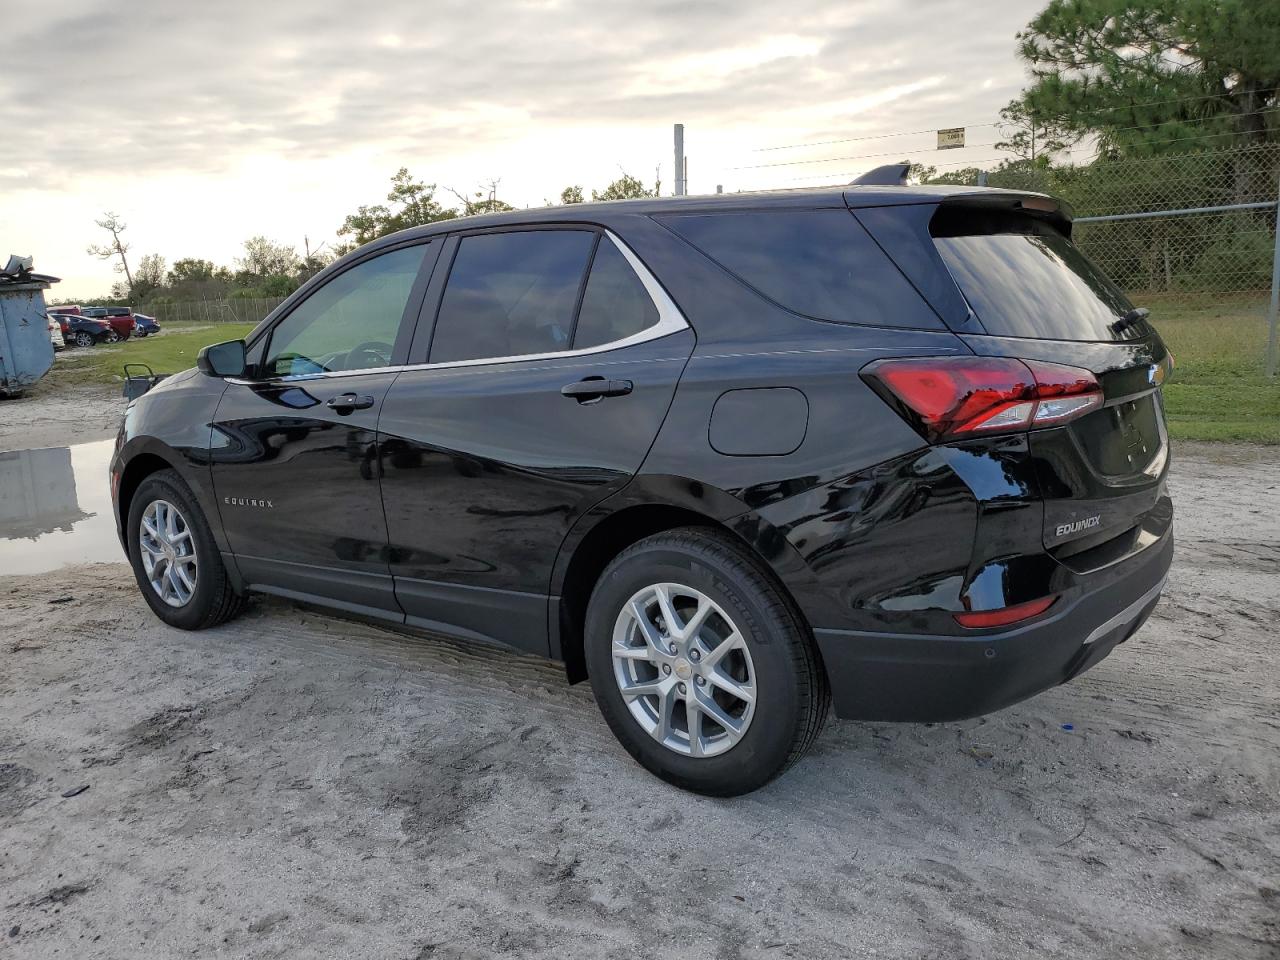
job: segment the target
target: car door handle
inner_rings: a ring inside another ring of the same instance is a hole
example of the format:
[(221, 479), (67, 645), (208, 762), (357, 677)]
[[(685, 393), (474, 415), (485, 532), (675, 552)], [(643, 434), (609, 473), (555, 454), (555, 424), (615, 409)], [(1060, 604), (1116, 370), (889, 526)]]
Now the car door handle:
[(561, 389), (561, 395), (575, 399), (582, 403), (600, 399), (606, 397), (624, 396), (632, 392), (633, 384), (630, 380), (616, 380), (599, 377), (590, 377), (583, 380), (565, 385)]
[(371, 408), (375, 402), (375, 397), (367, 395), (358, 395), (354, 393), (346, 393), (326, 400), (326, 406), (340, 414), (345, 414), (355, 410)]

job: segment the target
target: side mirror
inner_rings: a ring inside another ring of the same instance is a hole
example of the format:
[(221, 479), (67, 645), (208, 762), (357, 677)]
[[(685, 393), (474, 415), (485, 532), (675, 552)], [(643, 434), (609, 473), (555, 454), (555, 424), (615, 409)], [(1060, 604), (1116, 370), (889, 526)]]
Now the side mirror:
[(234, 340), (205, 346), (198, 352), (196, 364), (199, 370), (206, 375), (222, 378), (243, 376), (246, 371), (246, 346), (243, 340)]

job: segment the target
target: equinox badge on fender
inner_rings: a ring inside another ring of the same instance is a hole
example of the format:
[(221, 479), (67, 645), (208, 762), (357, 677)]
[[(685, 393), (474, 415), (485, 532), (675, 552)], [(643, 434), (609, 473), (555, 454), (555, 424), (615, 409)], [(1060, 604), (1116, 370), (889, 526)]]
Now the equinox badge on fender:
[(273, 503), (269, 500), (265, 499), (234, 497), (223, 497), (223, 503), (229, 505), (244, 506), (262, 508), (273, 508)]
[(1086, 530), (1091, 529), (1100, 525), (1100, 515), (1095, 515), (1084, 519), (1058, 525), (1055, 532), (1056, 536), (1060, 537)]

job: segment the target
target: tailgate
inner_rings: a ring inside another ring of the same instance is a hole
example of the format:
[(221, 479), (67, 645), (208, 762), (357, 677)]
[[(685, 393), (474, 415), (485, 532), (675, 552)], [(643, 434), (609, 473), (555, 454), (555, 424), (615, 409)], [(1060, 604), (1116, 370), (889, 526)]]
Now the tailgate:
[(976, 354), (1031, 359), (1086, 369), (1094, 374), (1104, 394), (1104, 406), (1057, 428), (1030, 431), (1030, 449), (1045, 500), (1043, 543), (1061, 561), (1077, 569), (1097, 569), (1150, 545), (1167, 531), (1173, 515), (1165, 487), (1169, 450), (1160, 386), (1171, 368), (1171, 357), (1146, 315), (1071, 243), (1069, 217), (1049, 199), (1002, 196), (943, 203), (929, 225), (934, 244), (982, 332), (966, 331), (961, 337)]
[(1167, 531), (1173, 514), (1165, 483), (1168, 467), (1169, 447), (1160, 385), (1169, 369), (1170, 357), (1158, 337), (1153, 334), (1141, 341), (1122, 344), (1079, 343), (973, 336), (963, 338), (977, 354), (1021, 357), (1092, 369), (1104, 391), (1104, 407), (1061, 427), (1030, 432), (1030, 449), (1044, 500), (1043, 543), (1058, 559), (1083, 572), (1113, 563), (1153, 543)]

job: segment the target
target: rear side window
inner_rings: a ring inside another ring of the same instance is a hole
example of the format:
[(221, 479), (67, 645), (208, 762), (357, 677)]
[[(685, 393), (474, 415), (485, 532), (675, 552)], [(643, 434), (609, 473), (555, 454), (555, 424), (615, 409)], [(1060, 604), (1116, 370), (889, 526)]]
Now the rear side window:
[(593, 232), (572, 230), (542, 230), (465, 236), (460, 242), (439, 309), (430, 354), (432, 363), (550, 353), (569, 349), (578, 296), (596, 237)]
[(586, 348), (621, 340), (641, 332), (659, 321), (658, 311), (640, 279), (615, 244), (606, 237), (601, 239), (594, 258), (581, 307), (573, 342), (574, 349)]
[(660, 217), (661, 222), (762, 294), (790, 311), (818, 319), (846, 323), (937, 329), (944, 325), (848, 209), (819, 209)]
[(1125, 339), (1113, 327), (1133, 306), (1124, 295), (1069, 239), (1051, 224), (1026, 215), (959, 208), (940, 210), (930, 227), (936, 247), (967, 300), (988, 333), (996, 336), (1087, 341), (1107, 341)]

